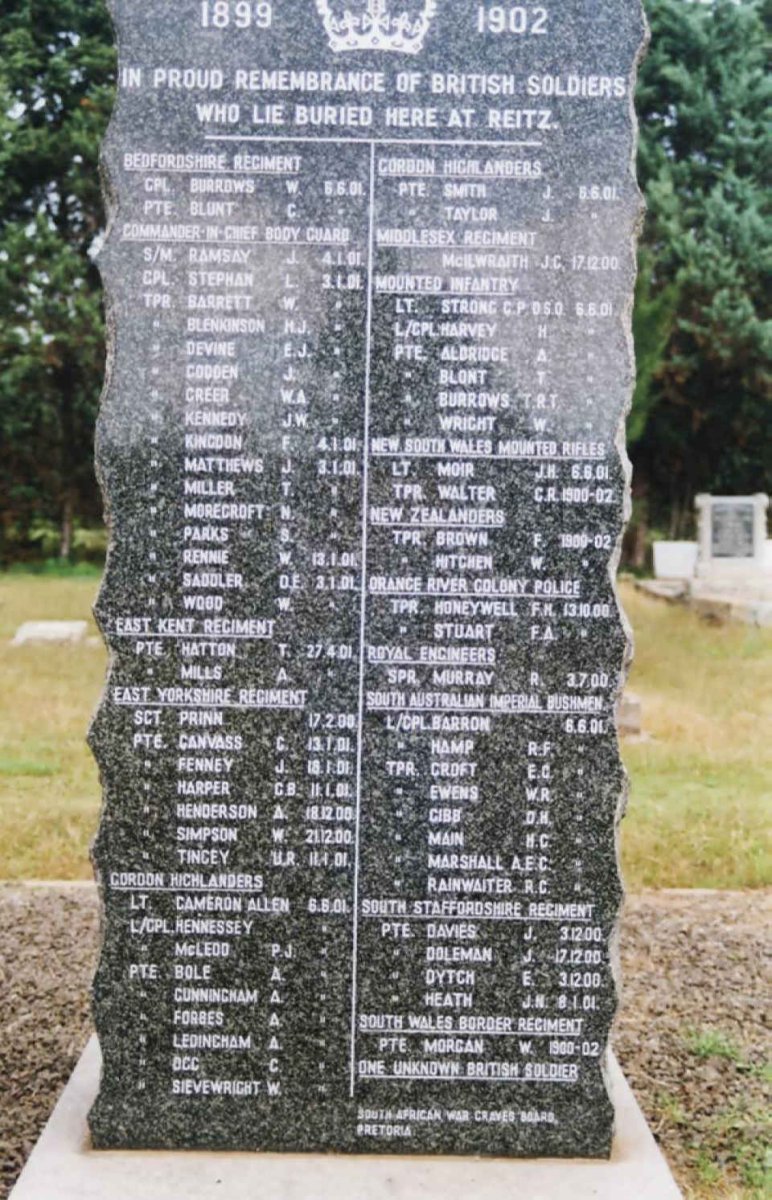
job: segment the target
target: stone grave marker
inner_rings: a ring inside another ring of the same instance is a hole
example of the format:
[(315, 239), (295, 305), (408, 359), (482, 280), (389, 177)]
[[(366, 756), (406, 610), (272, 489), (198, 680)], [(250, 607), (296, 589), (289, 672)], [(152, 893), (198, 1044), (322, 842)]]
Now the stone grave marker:
[(80, 620), (69, 621), (47, 620), (25, 622), (16, 629), (11, 645), (18, 646), (33, 643), (82, 643), (86, 638), (88, 622)]
[(700, 494), (696, 499), (698, 518), (698, 575), (737, 571), (764, 571), (769, 497), (761, 493), (752, 496), (719, 496)]
[(638, 0), (493, 5), (486, 0), (112, 0), (119, 50), (119, 95), (104, 154), (110, 224), (101, 262), (109, 298), (110, 358), (98, 432), (98, 465), (111, 525), (111, 553), (96, 613), (111, 652), (110, 679), (91, 734), (105, 793), (94, 855), (106, 917), (93, 1003), (105, 1068), (90, 1122), (95, 1146), (606, 1157), (612, 1141), (613, 1105), (605, 1083), (608, 1036), (616, 1005), (613, 947), (621, 894), (615, 844), (624, 788), (613, 717), (629, 650), (613, 582), (628, 495), (622, 428), (633, 380), (630, 317), (639, 198), (634, 179), (633, 81), (645, 33)]

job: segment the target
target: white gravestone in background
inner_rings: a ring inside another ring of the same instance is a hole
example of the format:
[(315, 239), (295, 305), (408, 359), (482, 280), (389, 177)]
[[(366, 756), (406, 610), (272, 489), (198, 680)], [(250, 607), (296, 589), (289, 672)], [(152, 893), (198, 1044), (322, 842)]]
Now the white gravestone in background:
[(764, 571), (766, 556), (766, 529), (769, 498), (766, 494), (758, 493), (750, 496), (716, 496), (705, 494), (698, 495), (695, 502), (698, 513), (698, 549), (697, 574), (698, 578), (721, 577), (728, 580)]

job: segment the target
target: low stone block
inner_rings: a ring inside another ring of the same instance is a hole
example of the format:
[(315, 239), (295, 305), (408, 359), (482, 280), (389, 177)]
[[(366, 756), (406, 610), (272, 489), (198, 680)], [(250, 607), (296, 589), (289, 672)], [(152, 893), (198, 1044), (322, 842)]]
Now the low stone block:
[(662, 541), (653, 543), (653, 551), (654, 571), (656, 579), (690, 579), (694, 576), (696, 568), (698, 548), (696, 542), (680, 541)]
[(86, 638), (87, 621), (32, 621), (23, 623), (17, 630), (11, 644), (15, 646), (33, 643), (76, 643), (81, 642)]

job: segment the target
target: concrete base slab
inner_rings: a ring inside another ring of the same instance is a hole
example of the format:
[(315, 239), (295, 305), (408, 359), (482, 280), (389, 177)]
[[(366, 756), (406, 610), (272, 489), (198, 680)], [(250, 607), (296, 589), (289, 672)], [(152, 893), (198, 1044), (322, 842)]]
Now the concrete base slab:
[(688, 581), (666, 580), (636, 579), (633, 584), (636, 590), (657, 599), (672, 603), (682, 603), (688, 598)]
[(769, 588), (742, 590), (734, 586), (719, 586), (713, 581), (698, 580), (690, 581), (638, 579), (634, 581), (635, 589), (651, 597), (675, 604), (686, 604), (702, 617), (721, 623), (735, 621), (761, 627), (772, 627), (772, 593)]
[(85, 1118), (96, 1093), (101, 1060), (96, 1040), (92, 1038), (11, 1195), (10, 1200), (288, 1200), (566, 1200), (678, 1200), (682, 1197), (615, 1060), (611, 1061), (611, 1079), (617, 1107), (617, 1130), (611, 1160), (540, 1160), (194, 1152), (176, 1151), (92, 1151)]
[(764, 584), (741, 586), (714, 580), (696, 580), (691, 583), (689, 601), (693, 608), (704, 616), (738, 621), (757, 626), (772, 626), (772, 580)]

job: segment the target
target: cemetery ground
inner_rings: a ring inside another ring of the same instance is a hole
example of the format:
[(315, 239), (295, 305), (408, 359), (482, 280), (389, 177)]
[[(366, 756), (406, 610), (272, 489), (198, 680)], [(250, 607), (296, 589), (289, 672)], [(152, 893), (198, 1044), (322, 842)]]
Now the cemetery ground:
[[(704, 623), (694, 613), (656, 602), (623, 585), (621, 594), (637, 640), (631, 685), (643, 701), (644, 736), (624, 742), (623, 752), (631, 777), (631, 797), (622, 837), (624, 873), (629, 894), (621, 947), (626, 991), (616, 1037), (616, 1051), (689, 1200), (760, 1200), (769, 1195), (764, 1156), (771, 1067), (765, 1062), (764, 941), (770, 914), (769, 800), (772, 789), (772, 688), (772, 630)], [(82, 738), (103, 686), (105, 654), (92, 623), (87, 640), (75, 645), (9, 645), (22, 621), (89, 619), (98, 575), (52, 577), (10, 573), (0, 579), (0, 881), (89, 879), (88, 848), (99, 807), (97, 772)], [(32, 889), (0, 886), (0, 991), (3, 995), (0, 1046), (0, 1119), (0, 1198), (20, 1168), (78, 1055), (88, 1028), (87, 992), (96, 941), (95, 896), (90, 888)]]

